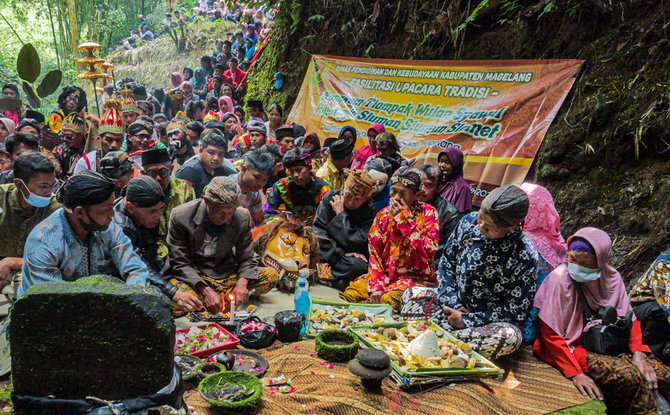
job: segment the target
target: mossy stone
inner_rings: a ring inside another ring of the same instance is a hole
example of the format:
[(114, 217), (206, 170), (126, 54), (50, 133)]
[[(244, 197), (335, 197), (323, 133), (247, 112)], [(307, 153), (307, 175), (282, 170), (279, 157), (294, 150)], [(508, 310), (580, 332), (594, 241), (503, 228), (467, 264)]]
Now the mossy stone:
[(328, 329), (319, 333), (316, 338), (316, 354), (320, 357), (328, 361), (335, 362), (345, 362), (351, 360), (357, 353), (359, 346), (359, 341), (357, 337), (350, 333), (342, 330)]
[(66, 399), (79, 399), (92, 396), (107, 400), (129, 398), (155, 393), (169, 383), (173, 376), (175, 328), (172, 318), (170, 300), (154, 287), (129, 286), (114, 277), (92, 276), (72, 282), (47, 282), (31, 288), (16, 302), (11, 312), (10, 339), (14, 392), (19, 395), (42, 397), (50, 396)]

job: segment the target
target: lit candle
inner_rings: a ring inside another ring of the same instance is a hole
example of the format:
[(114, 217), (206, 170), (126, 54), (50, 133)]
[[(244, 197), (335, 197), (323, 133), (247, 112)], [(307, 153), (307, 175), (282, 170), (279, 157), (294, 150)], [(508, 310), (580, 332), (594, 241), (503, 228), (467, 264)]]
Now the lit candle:
[(229, 322), (230, 324), (234, 324), (234, 320), (235, 302), (235, 298), (233, 294), (231, 294), (229, 295), (230, 303), (230, 317)]

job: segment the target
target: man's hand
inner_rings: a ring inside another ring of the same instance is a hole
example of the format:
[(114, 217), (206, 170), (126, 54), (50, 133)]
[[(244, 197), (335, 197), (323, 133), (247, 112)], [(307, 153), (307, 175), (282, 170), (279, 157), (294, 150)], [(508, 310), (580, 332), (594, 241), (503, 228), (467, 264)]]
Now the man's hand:
[(593, 399), (598, 399), (603, 400), (602, 394), (600, 390), (592, 378), (586, 374), (582, 373), (577, 375), (572, 378), (573, 383), (582, 395), (591, 397)]
[(11, 282), (10, 280), (12, 271), (20, 269), (23, 263), (22, 258), (14, 257), (6, 257), (0, 261), (0, 287), (5, 285)]
[(205, 308), (211, 313), (219, 313), (222, 311), (223, 305), (222, 299), (220, 295), (214, 291), (210, 286), (206, 286), (201, 290), (201, 294), (204, 300), (205, 304)]
[(368, 261), (368, 259), (363, 255), (359, 253), (349, 252), (351, 253), (347, 253), (343, 256), (348, 257), (352, 257), (357, 258), (367, 263)]
[(249, 292), (247, 288), (247, 282), (248, 282), (246, 278), (239, 278), (234, 289), (232, 293), (234, 295), (235, 299), (237, 305), (241, 305), (247, 302), (249, 298)]
[(179, 290), (173, 295), (173, 300), (181, 310), (185, 312), (189, 312), (200, 311), (203, 307), (202, 302), (195, 296), (189, 293)]
[(465, 327), (463, 323), (461, 318), (462, 312), (451, 308), (446, 306), (442, 306), (444, 312), (447, 313), (448, 317), (447, 319), (449, 324), (456, 329), (464, 329)]
[(405, 200), (400, 199), (399, 201), (394, 198), (392, 198), (391, 197), (389, 206), (391, 215), (395, 216), (404, 210), (409, 210), (409, 208), (404, 201)]
[(376, 291), (369, 296), (369, 300), (368, 300), (370, 304), (379, 304), (382, 296), (384, 292), (382, 291)]
[(646, 355), (642, 352), (634, 352), (632, 360), (633, 364), (637, 367), (642, 374), (651, 389), (654, 390), (658, 388), (657, 376), (653, 368), (649, 363)]
[(335, 195), (331, 201), (330, 200), (330, 204), (332, 208), (336, 215), (340, 213), (344, 210), (343, 197), (340, 195)]

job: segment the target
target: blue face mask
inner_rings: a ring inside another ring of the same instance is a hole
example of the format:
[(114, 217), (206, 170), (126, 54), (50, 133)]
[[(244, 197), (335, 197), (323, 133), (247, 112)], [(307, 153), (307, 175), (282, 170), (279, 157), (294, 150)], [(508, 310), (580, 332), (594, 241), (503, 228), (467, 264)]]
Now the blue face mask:
[(37, 195), (31, 192), (30, 191), (24, 181), (20, 179), (22, 183), (25, 188), (28, 189), (29, 194), (27, 197), (21, 189), (21, 193), (27, 203), (32, 206), (38, 208), (42, 208), (48, 206), (51, 200), (51, 196), (47, 197)]
[(581, 266), (577, 264), (571, 263), (567, 263), (568, 271), (570, 276), (574, 281), (582, 283), (596, 280), (600, 278), (601, 274), (600, 269), (592, 269)]

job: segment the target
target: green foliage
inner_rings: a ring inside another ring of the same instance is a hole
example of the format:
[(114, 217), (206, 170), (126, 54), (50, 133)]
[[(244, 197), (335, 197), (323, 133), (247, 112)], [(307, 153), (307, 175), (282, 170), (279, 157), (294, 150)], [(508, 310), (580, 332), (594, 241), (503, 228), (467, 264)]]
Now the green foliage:
[(38, 53), (32, 44), (29, 43), (24, 45), (19, 54), (17, 60), (17, 72), (22, 80), (32, 83), (35, 82), (41, 71), (41, 65)]
[(37, 89), (37, 95), (40, 97), (46, 97), (52, 94), (57, 90), (61, 83), (63, 78), (63, 72), (58, 70), (51, 71), (45, 76)]

